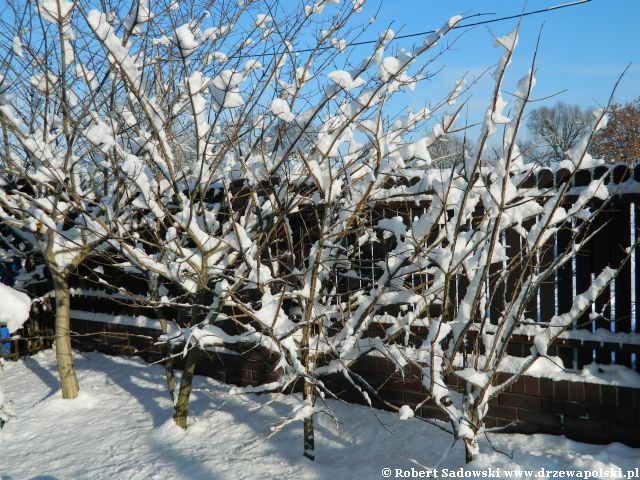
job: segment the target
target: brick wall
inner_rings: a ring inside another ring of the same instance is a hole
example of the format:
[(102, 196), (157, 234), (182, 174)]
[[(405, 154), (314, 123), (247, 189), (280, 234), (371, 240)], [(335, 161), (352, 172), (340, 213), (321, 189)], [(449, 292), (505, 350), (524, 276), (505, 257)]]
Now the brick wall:
[[(640, 448), (640, 389), (581, 382), (559, 381), (543, 378), (523, 376), (506, 391), (490, 402), (485, 424), (489, 428), (510, 426), (505, 430), (511, 432), (561, 434), (576, 440), (592, 443), (608, 443), (617, 441)], [(419, 382), (405, 373), (405, 379), (393, 372), (393, 365), (384, 358), (366, 357), (355, 366), (358, 373), (371, 380), (373, 385), (380, 386), (380, 396), (396, 404), (405, 404), (415, 407), (426, 399), (426, 395)], [(427, 402), (416, 413), (425, 417), (445, 419), (442, 414), (434, 405)], [(500, 384), (508, 378), (508, 374), (501, 374)], [(451, 378), (449, 383), (457, 386), (457, 379)]]
[[(485, 423), (488, 428), (501, 427), (507, 432), (556, 434), (584, 442), (599, 443), (621, 442), (634, 447), (640, 447), (640, 389), (580, 382), (559, 381), (525, 376), (516, 381), (510, 388), (491, 401)], [(97, 349), (106, 353), (120, 355), (138, 355), (149, 361), (159, 361), (165, 354), (163, 345), (153, 345), (157, 330), (88, 321), (73, 320), (73, 331), (88, 335), (75, 338), (76, 347), (83, 349)], [(398, 406), (407, 405), (414, 407), (424, 402), (415, 413), (420, 416), (445, 420), (443, 413), (426, 400), (427, 396), (418, 379), (417, 372), (407, 371), (403, 377), (394, 371), (393, 364), (384, 358), (368, 356), (358, 361), (353, 369), (376, 388), (381, 399)], [(275, 381), (274, 367), (275, 359), (256, 349), (244, 353), (234, 354), (201, 352), (195, 373), (214, 378), (225, 383), (246, 386)], [(333, 391), (346, 401), (364, 404), (364, 398), (342, 377), (336, 376), (325, 381)], [(390, 408), (383, 402), (373, 397), (372, 402), (376, 408)], [(460, 386), (456, 377), (448, 379), (451, 385)], [(498, 379), (502, 383), (507, 377), (506, 373)], [(294, 387), (297, 391), (301, 384)]]

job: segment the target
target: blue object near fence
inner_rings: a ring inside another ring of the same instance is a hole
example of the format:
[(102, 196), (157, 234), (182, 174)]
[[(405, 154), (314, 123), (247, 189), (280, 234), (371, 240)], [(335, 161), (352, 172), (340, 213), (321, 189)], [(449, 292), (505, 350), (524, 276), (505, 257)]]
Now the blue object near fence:
[(5, 342), (6, 339), (9, 339), (10, 335), (8, 328), (5, 323), (0, 323), (0, 339), (2, 343), (0, 351), (0, 355), (11, 355), (11, 346), (10, 342)]
[(16, 260), (9, 262), (0, 262), (0, 282), (10, 286), (14, 286), (16, 276), (19, 270), (20, 263)]

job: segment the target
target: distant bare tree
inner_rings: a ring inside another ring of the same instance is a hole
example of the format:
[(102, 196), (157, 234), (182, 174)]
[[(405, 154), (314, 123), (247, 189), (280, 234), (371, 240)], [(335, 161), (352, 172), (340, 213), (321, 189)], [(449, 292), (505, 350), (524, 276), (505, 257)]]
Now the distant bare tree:
[(565, 156), (565, 152), (576, 146), (577, 142), (589, 131), (592, 120), (590, 113), (576, 105), (569, 105), (558, 101), (553, 107), (542, 107), (534, 110), (530, 113), (527, 125), (529, 131), (532, 136), (535, 148), (528, 149), (528, 157), (544, 165), (552, 161), (561, 161)]

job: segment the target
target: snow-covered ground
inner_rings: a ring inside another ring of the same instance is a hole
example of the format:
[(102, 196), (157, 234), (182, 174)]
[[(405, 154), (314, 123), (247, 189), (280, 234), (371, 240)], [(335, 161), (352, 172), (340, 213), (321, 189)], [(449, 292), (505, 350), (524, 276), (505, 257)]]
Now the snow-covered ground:
[[(266, 437), (281, 417), (292, 414), (295, 402), (292, 398), (261, 395), (228, 395), (229, 386), (204, 377), (196, 377), (189, 429), (185, 433), (173, 425), (171, 403), (164, 388), (164, 369), (159, 366), (150, 366), (141, 360), (110, 357), (95, 353), (77, 354), (76, 360), (81, 388), (79, 398), (70, 401), (60, 399), (53, 351), (47, 351), (15, 363), (5, 363), (0, 375), (0, 385), (15, 415), (0, 432), (0, 480), (41, 479), (208, 479), (383, 479), (383, 468), (391, 468), (391, 478), (397, 478), (395, 468), (411, 475), (411, 458), (425, 465), (433, 465), (439, 460), (451, 439), (447, 434), (416, 419), (400, 420), (400, 415), (334, 401), (329, 403), (341, 422), (338, 429), (327, 415), (318, 416), (316, 462), (302, 458), (301, 423), (295, 423), (271, 438)], [(640, 450), (617, 444), (602, 446), (584, 444), (548, 435), (489, 435), (496, 449), (511, 453), (513, 459), (491, 450), (485, 438), (481, 445), (482, 455), (465, 470), (491, 472), (517, 470), (549, 470), (578, 471), (621, 468), (623, 473), (639, 466)], [(456, 445), (440, 467), (457, 469), (464, 464), (462, 446)]]

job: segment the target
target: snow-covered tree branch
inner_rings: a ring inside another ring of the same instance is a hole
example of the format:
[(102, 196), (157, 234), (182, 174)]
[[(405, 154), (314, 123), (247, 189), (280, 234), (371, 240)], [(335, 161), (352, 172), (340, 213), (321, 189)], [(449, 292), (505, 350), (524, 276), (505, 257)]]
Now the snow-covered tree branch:
[[(413, 368), (433, 403), (447, 415), (455, 438), (464, 442), (469, 461), (476, 452), (488, 403), (548, 351), (547, 346), (582, 316), (617, 273), (608, 267), (597, 274), (592, 286), (575, 297), (571, 310), (539, 325), (530, 356), (519, 360), (518, 373), (504, 384), (496, 383), (507, 362), (509, 343), (528, 319), (528, 310), (543, 282), (550, 281), (592, 237), (596, 200), (606, 201), (608, 193), (601, 180), (595, 180), (578, 192), (569, 192), (575, 172), (599, 164), (587, 152), (592, 136), (607, 122), (604, 112), (596, 112), (591, 130), (566, 154), (567, 181), (546, 190), (531, 181), (535, 166), (525, 163), (517, 143), (535, 82), (535, 63), (508, 95), (505, 76), (518, 42), (518, 29), (494, 41), (501, 54), (493, 74), (495, 86), (473, 143), (468, 119), (462, 119), (468, 87), (460, 78), (442, 98), (431, 99), (430, 107), (391, 115), (404, 93), (424, 86), (449, 48), (463, 17), (454, 16), (433, 33), (404, 48), (396, 46), (392, 29), (381, 31), (374, 42), (347, 51), (347, 44), (372, 27), (358, 18), (363, 1), (320, 0), (312, 5), (292, 5), (270, 0), (155, 4), (145, 0), (109, 7), (88, 1), (42, 0), (10, 5), (15, 32), (10, 52), (0, 59), (0, 121), (3, 143), (0, 159), (0, 219), (6, 229), (39, 252), (55, 287), (57, 356), (64, 398), (77, 396), (78, 387), (71, 359), (68, 278), (93, 255), (108, 254), (113, 266), (144, 276), (148, 289), (135, 300), (156, 311), (167, 347), (167, 380), (177, 425), (187, 429), (191, 385), (200, 349), (221, 347), (268, 352), (276, 365), (277, 380), (247, 389), (254, 392), (302, 390), (302, 402), (273, 431), (299, 420), (304, 422), (304, 455), (314, 459), (314, 419), (326, 397), (335, 395), (326, 379), (341, 374), (370, 403), (377, 390), (353, 370), (364, 355), (382, 355), (402, 371)], [(433, 166), (430, 150), (456, 139), (456, 154)], [(183, 372), (176, 396), (171, 360), (174, 345), (181, 345)], [(570, 239), (546, 261), (553, 238), (561, 233)], [(164, 314), (164, 306), (186, 312), (182, 320)], [(414, 342), (416, 326), (428, 329), (426, 337)], [(462, 380), (463, 392), (450, 386), (451, 375)], [(521, 250), (515, 252), (507, 238), (516, 238)], [(406, 418), (408, 406), (397, 406)]]

